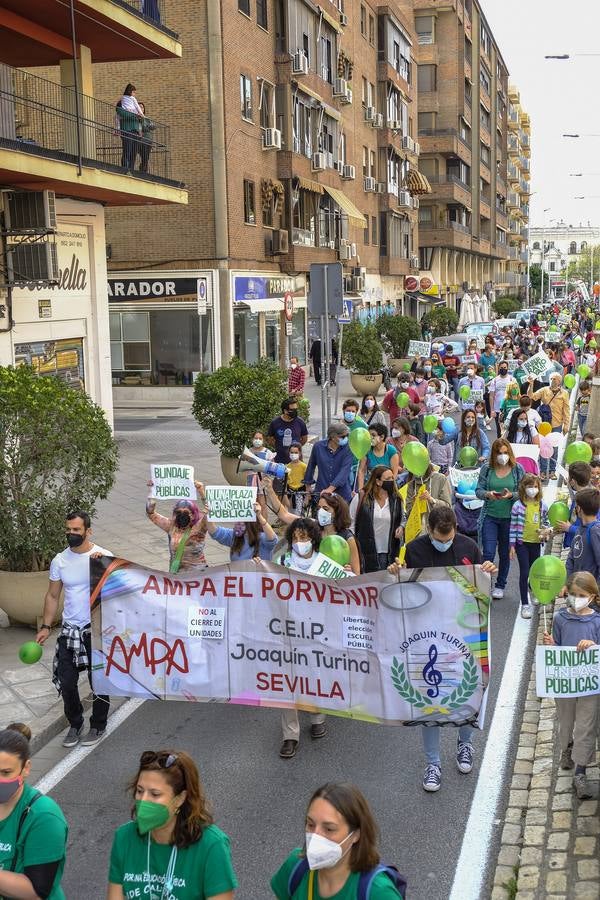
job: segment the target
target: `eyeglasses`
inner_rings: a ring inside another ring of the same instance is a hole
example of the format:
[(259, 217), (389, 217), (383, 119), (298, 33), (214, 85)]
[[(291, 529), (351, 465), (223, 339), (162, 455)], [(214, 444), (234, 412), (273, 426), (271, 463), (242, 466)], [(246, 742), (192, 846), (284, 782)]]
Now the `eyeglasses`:
[(158, 752), (152, 751), (146, 751), (141, 754), (140, 761), (140, 766), (144, 767), (156, 762), (160, 768), (167, 769), (172, 767), (178, 760), (178, 755), (163, 751)]

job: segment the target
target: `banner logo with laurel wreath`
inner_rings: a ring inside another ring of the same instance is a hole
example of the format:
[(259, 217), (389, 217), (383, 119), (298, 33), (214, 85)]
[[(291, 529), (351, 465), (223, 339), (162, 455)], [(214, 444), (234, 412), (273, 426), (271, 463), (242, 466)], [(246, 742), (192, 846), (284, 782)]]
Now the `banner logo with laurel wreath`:
[(436, 704), (432, 705), (430, 697), (415, 688), (410, 682), (404, 663), (394, 657), (391, 668), (391, 679), (394, 686), (402, 698), (412, 705), (416, 709), (421, 710), (424, 715), (436, 713), (443, 715), (450, 715), (452, 711), (461, 708), (477, 689), (479, 682), (479, 673), (477, 665), (473, 657), (469, 656), (463, 663), (463, 676), (461, 681), (451, 692), (437, 700)]

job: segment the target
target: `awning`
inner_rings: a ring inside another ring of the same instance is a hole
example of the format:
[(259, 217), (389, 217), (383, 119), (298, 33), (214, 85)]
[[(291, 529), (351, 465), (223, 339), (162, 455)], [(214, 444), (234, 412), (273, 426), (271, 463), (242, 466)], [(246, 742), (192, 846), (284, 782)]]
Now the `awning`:
[(421, 195), (428, 194), (432, 192), (431, 186), (426, 176), (416, 169), (411, 168), (406, 178), (406, 187), (412, 194)]
[(405, 292), (405, 298), (415, 299), (422, 303), (425, 303), (435, 305), (445, 305), (445, 301), (438, 296), (429, 295), (418, 291), (416, 292)]
[(301, 176), (294, 176), (294, 180), (297, 184), (297, 187), (310, 192), (320, 194), (324, 194), (324, 187), (319, 183), (303, 177)]
[(341, 25), (339, 18), (337, 20), (329, 14), (320, 6), (319, 11), (323, 18), (336, 32), (341, 33), (342, 30)]
[(325, 114), (337, 121), (341, 121), (342, 116), (340, 112), (326, 103), (326, 101), (315, 91), (309, 88), (303, 83), (298, 83), (298, 90), (315, 100), (323, 107)]
[(367, 223), (365, 217), (345, 194), (340, 190), (324, 185), (325, 190), (337, 204), (347, 215), (350, 221), (354, 224), (359, 226), (363, 229), (367, 227)]

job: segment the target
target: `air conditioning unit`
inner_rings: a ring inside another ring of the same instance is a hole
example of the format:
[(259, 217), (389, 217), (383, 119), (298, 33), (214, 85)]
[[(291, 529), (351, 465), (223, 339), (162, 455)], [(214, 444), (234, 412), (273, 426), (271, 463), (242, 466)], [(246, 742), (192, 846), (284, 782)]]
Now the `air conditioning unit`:
[(420, 153), (420, 145), (419, 143), (415, 141), (414, 144), (414, 153), (417, 155), (421, 154)]
[(384, 123), (383, 114), (377, 113), (372, 121), (372, 128), (382, 128)]
[(354, 180), (356, 176), (356, 171), (354, 165), (343, 165), (341, 175), (342, 179), (347, 180)]
[(365, 121), (372, 122), (375, 117), (376, 113), (375, 107), (371, 106), (367, 106), (365, 109)]
[(411, 195), (408, 191), (402, 190), (398, 194), (399, 200), (399, 207), (412, 207), (412, 200)]
[(14, 281), (15, 283), (46, 282), (59, 282), (59, 271), (56, 246), (54, 242), (40, 242), (36, 243), (23, 242), (11, 245), (9, 249)]
[(364, 177), (363, 181), (364, 187), (364, 192), (376, 192), (376, 186), (377, 184), (375, 178), (371, 177)]
[(416, 269), (420, 268), (420, 260), (418, 255), (412, 255), (410, 258), (410, 264), (411, 268), (416, 268)]
[(414, 151), (414, 143), (413, 139), (409, 136), (404, 136), (402, 139), (402, 148), (409, 151)]
[(13, 234), (40, 233), (38, 232), (55, 233), (57, 229), (55, 199), (55, 191), (46, 190), (42, 191), (20, 191), (8, 192), (5, 213), (6, 231)]
[(351, 87), (347, 87), (345, 96), (339, 100), (343, 104), (352, 104), (353, 98), (352, 88)]
[(357, 247), (356, 243), (352, 243), (350, 246), (351, 252), (351, 257), (354, 258), (357, 256)]
[(333, 91), (333, 97), (345, 97), (347, 88), (347, 83), (345, 79), (341, 78), (336, 78), (334, 82)]
[(340, 24), (344, 27), (348, 25), (348, 18), (347, 14), (343, 13), (340, 13)]
[(388, 125), (389, 128), (393, 130), (401, 130), (401, 122), (397, 120), (389, 120)]
[(281, 230), (274, 230), (272, 237), (272, 255), (287, 254), (289, 251), (289, 235), (287, 230), (283, 229)]
[(420, 203), (419, 198), (415, 197), (413, 197), (412, 200), (412, 205), (414, 209), (419, 209)]
[(309, 68), (309, 64), (308, 59), (304, 52), (299, 50), (293, 55), (292, 62), (292, 72), (295, 74), (308, 74)]
[(352, 282), (353, 280), (351, 275), (343, 275), (343, 287), (344, 293), (348, 293), (352, 291)]
[(362, 276), (352, 276), (352, 290), (355, 292), (363, 291), (365, 288), (365, 278)]
[(263, 134), (263, 149), (268, 150), (273, 149), (280, 150), (282, 145), (281, 142), (282, 136), (281, 131), (275, 128), (266, 128)]
[(312, 162), (312, 171), (323, 171), (326, 167), (326, 160), (325, 153), (321, 152), (313, 153)]
[(339, 249), (339, 256), (340, 260), (345, 261), (352, 259), (351, 246), (347, 244), (345, 245), (341, 245)]
[(376, 193), (383, 194), (387, 193), (387, 184), (384, 182), (379, 182), (376, 186)]
[(357, 277), (361, 277), (364, 279), (366, 276), (366, 267), (354, 267), (352, 271), (353, 276)]

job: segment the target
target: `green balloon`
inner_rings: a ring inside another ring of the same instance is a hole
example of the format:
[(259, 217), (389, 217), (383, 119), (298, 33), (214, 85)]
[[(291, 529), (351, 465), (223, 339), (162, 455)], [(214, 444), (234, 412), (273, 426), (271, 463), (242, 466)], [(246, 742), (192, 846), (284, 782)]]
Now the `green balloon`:
[(342, 566), (350, 564), (350, 548), (348, 542), (342, 537), (338, 535), (328, 535), (321, 541), (319, 549), (325, 556)]
[(438, 425), (438, 420), (436, 416), (430, 414), (424, 416), (423, 423), (423, 427), (426, 434), (430, 434), (434, 432)]
[(34, 641), (28, 641), (19, 648), (18, 654), (21, 661), (26, 664), (33, 664), (38, 662), (42, 656), (43, 650), (41, 645)]
[(555, 332), (558, 331), (558, 326), (554, 324), (555, 325), (550, 325), (548, 330), (551, 332)]
[(459, 397), (463, 400), (468, 400), (471, 394), (471, 388), (467, 385), (462, 385), (459, 389)]
[(411, 369), (410, 363), (406, 362), (402, 364), (402, 371), (406, 372), (410, 372), (410, 367)]
[(577, 372), (581, 379), (587, 378), (591, 372), (591, 370), (589, 366), (585, 364), (582, 364), (577, 367)]
[(554, 526), (559, 522), (568, 522), (570, 517), (568, 505), (561, 501), (554, 501), (551, 505), (548, 511), (548, 516), (550, 523)]
[(352, 453), (358, 460), (362, 459), (368, 453), (371, 448), (371, 439), (369, 431), (365, 428), (360, 427), (351, 431), (349, 437), (349, 445)]
[(398, 397), (396, 402), (398, 407), (402, 409), (407, 407), (410, 401), (409, 395), (405, 392), (401, 392)]
[(426, 448), (419, 441), (413, 441), (405, 444), (402, 451), (402, 461), (405, 468), (411, 473), (420, 478), (426, 472), (430, 462), (429, 454)]
[(458, 461), (461, 466), (465, 468), (471, 468), (476, 466), (478, 460), (478, 456), (476, 448), (470, 446), (466, 446), (460, 449), (458, 456)]
[(596, 322), (594, 327), (594, 331), (600, 331), (600, 320)]
[(537, 600), (543, 605), (551, 603), (555, 598), (566, 582), (567, 576), (565, 563), (560, 558), (549, 555), (544, 555), (535, 560), (529, 571), (529, 584)]
[(567, 389), (570, 390), (575, 386), (575, 376), (571, 374), (567, 374), (564, 378), (564, 384)]
[(575, 347), (579, 348), (583, 346), (583, 339), (580, 337), (575, 337), (573, 342)]
[(583, 441), (574, 441), (568, 445), (565, 451), (564, 458), (567, 465), (577, 462), (589, 462), (592, 458), (592, 449), (589, 444)]

